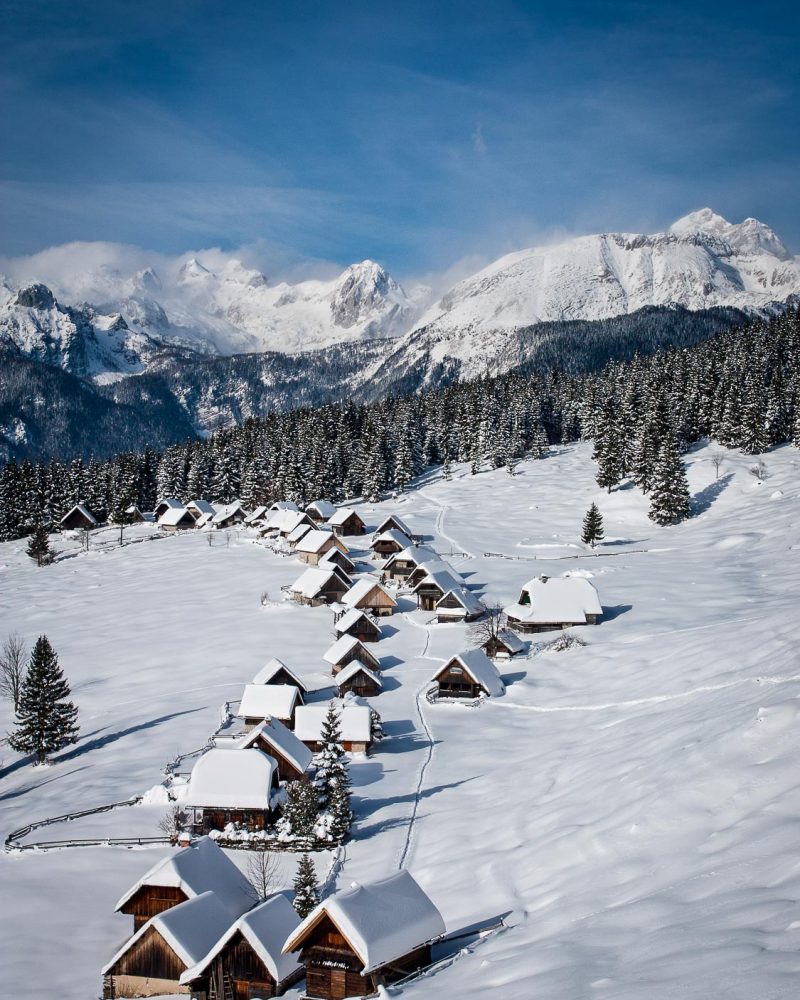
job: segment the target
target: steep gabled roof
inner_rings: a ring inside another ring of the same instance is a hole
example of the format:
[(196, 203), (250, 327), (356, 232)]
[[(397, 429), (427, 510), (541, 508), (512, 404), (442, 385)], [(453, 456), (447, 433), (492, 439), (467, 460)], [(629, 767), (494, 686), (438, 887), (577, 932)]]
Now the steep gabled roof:
[(584, 577), (566, 576), (558, 578), (538, 577), (527, 582), (523, 587), (523, 593), (528, 595), (531, 604), (514, 604), (505, 609), (507, 614), (514, 619), (534, 624), (575, 623), (585, 623), (587, 614), (602, 615), (602, 607), (595, 587)]
[(329, 516), (327, 523), (333, 526), (341, 526), (348, 520), (350, 516), (354, 514), (360, 517), (357, 510), (351, 507), (341, 507), (330, 518)]
[(154, 509), (157, 509), (160, 505), (165, 505), (169, 508), (183, 508), (184, 504), (176, 498), (172, 497), (162, 497), (164, 498), (159, 498)]
[(312, 554), (320, 552), (326, 546), (332, 546), (337, 548), (344, 545), (332, 532), (320, 529), (311, 529), (300, 538), (295, 547), (296, 552), (312, 553)]
[(246, 749), (253, 746), (257, 741), (261, 737), (295, 767), (301, 773), (305, 772), (310, 766), (312, 759), (312, 754), (301, 740), (277, 718), (270, 718), (256, 727), (243, 737), (237, 744), (237, 749)]
[(287, 534), (286, 539), (288, 543), (293, 544), (298, 542), (307, 534), (315, 530), (309, 522), (301, 522), (300, 524)]
[(437, 603), (436, 608), (438, 613), (445, 616), (456, 610), (443, 606), (445, 601), (448, 597), (452, 597), (458, 602), (465, 613), (469, 615), (475, 615), (479, 614), (484, 610), (483, 605), (479, 598), (472, 592), (462, 586), (446, 591)]
[(377, 578), (370, 576), (365, 576), (358, 580), (341, 598), (342, 603), (350, 607), (357, 607), (358, 603), (369, 595), (373, 589), (377, 588), (383, 592), (390, 600), (393, 606), (396, 606), (397, 602), (385, 589)]
[(201, 514), (210, 514), (213, 516), (216, 512), (217, 508), (210, 502), (204, 499), (194, 499), (187, 503), (187, 508), (193, 508)]
[(119, 911), (141, 888), (148, 886), (180, 888), (188, 898), (192, 898), (210, 890), (214, 892), (231, 912), (234, 917), (251, 907), (253, 901), (251, 888), (247, 880), (240, 870), (210, 837), (204, 837), (190, 845), (159, 861), (146, 872), (118, 901), (115, 910)]
[(324, 520), (328, 520), (336, 513), (337, 509), (336, 505), (326, 500), (315, 500), (307, 504), (305, 510), (309, 515), (314, 514)]
[(298, 593), (309, 599), (316, 597), (328, 584), (332, 578), (341, 579), (333, 568), (329, 569), (317, 567), (308, 568), (290, 587), (291, 593)]
[(446, 932), (445, 924), (437, 908), (415, 880), (405, 869), (383, 879), (364, 885), (354, 884), (348, 889), (335, 893), (318, 906), (289, 937), (284, 946), (284, 952), (300, 949), (312, 929), (327, 915), (347, 941), (364, 966), (364, 972), (373, 971), (410, 953), (416, 948), (441, 936)]
[(244, 749), (215, 747), (203, 754), (193, 766), (186, 797), (187, 806), (198, 807), (269, 810), (272, 793), (273, 775), (277, 767), (275, 760), (259, 750), (251, 748)]
[(193, 516), (186, 507), (169, 507), (158, 519), (158, 525), (174, 526), (178, 524), (188, 516), (192, 521), (192, 523), (195, 523)]
[(505, 687), (495, 666), (482, 649), (471, 649), (458, 654), (446, 661), (436, 673), (436, 677), (446, 667), (455, 662), (471, 677), (473, 681), (484, 689), (489, 696), (498, 696), (504, 693)]
[(525, 649), (525, 644), (521, 638), (515, 633), (509, 629), (501, 629), (496, 638), (501, 642), (510, 650), (511, 654), (520, 652)]
[(307, 687), (285, 663), (278, 658), (272, 657), (261, 669), (254, 677), (251, 684), (268, 684), (273, 677), (281, 671), (286, 672), (293, 680), (296, 685), (303, 693), (307, 693)]
[(388, 515), (377, 528), (375, 533), (376, 535), (392, 528), (397, 528), (410, 538), (414, 537), (411, 530), (407, 525), (398, 515)]
[(293, 511), (298, 512), (300, 509), (297, 504), (291, 501), (275, 501), (270, 505), (269, 510), (270, 512), (281, 511)]
[(280, 983), (294, 974), (301, 965), (298, 952), (282, 953), (282, 947), (287, 938), (296, 930), (301, 921), (286, 896), (279, 894), (255, 907), (232, 924), (201, 959), (181, 976), (180, 983), (187, 984), (207, 971), (209, 965), (236, 933), (240, 932), (276, 982)]
[(380, 624), (365, 612), (357, 608), (351, 608), (335, 623), (334, 628), (337, 633), (341, 636), (345, 634), (363, 618), (368, 623), (376, 629), (380, 634), (381, 630)]
[(246, 512), (239, 501), (235, 501), (231, 503), (217, 507), (211, 521), (212, 524), (216, 524), (223, 523), (231, 517), (241, 514), (244, 519)]
[(244, 518), (245, 523), (250, 524), (262, 519), (266, 516), (268, 508), (264, 505), (259, 505), (250, 513)]
[(341, 662), (342, 658), (351, 652), (355, 647), (367, 653), (361, 641), (357, 637), (346, 634), (340, 637), (323, 655), (323, 659), (332, 665)]
[(241, 718), (254, 718), (265, 719), (271, 717), (282, 719), (290, 718), (295, 707), (300, 700), (300, 692), (296, 686), (285, 684), (247, 684), (244, 689), (237, 716)]
[(76, 503), (62, 518), (60, 523), (64, 523), (73, 513), (77, 511), (91, 523), (95, 525), (98, 523), (95, 517), (84, 503)]
[(379, 687), (383, 687), (382, 678), (359, 659), (354, 659), (337, 674), (335, 678), (336, 687), (340, 687), (346, 682), (359, 673), (363, 673), (375, 683)]
[(423, 563), (440, 561), (436, 553), (430, 547), (410, 544), (398, 553), (394, 553), (389, 557), (384, 565), (384, 569), (388, 569), (396, 561), (409, 561), (414, 563), (417, 567)]
[(458, 591), (464, 589), (464, 581), (447, 563), (435, 564), (425, 564), (419, 565), (418, 570), (425, 570), (426, 574), (413, 589), (415, 593), (420, 587), (436, 585), (444, 594), (451, 590)]
[(385, 542), (393, 542), (399, 546), (401, 550), (404, 548), (412, 545), (412, 541), (405, 533), (398, 529), (393, 528), (375, 535), (373, 537), (370, 547), (372, 550), (378, 543)]

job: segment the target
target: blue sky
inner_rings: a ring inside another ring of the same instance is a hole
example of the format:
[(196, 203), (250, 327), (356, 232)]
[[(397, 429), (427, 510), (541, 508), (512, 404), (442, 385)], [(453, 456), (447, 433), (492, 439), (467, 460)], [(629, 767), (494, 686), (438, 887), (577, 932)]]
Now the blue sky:
[(654, 231), (690, 210), (708, 205), (734, 221), (751, 214), (771, 224), (794, 249), (800, 249), (800, 57), (800, 16), (795, 3), (614, 3), (405, 2), (271, 3), (165, 0), (157, 2), (0, 0), (3, 60), (0, 64), (0, 254), (25, 254), (71, 240), (109, 240), (176, 254), (190, 248), (253, 246), (278, 267), (309, 261), (347, 262), (372, 256), (403, 277), (444, 270), (461, 257), (489, 257), (557, 235), (613, 229)]

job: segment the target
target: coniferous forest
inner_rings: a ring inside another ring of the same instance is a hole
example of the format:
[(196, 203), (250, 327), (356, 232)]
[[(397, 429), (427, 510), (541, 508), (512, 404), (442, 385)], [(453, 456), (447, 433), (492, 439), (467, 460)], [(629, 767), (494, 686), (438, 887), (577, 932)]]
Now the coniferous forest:
[(8, 463), (0, 476), (0, 539), (29, 535), (35, 526), (55, 527), (71, 504), (84, 500), (94, 512), (114, 518), (133, 504), (150, 511), (159, 495), (227, 502), (238, 497), (248, 508), (279, 499), (304, 501), (322, 497), (337, 502), (356, 496), (376, 497), (385, 490), (402, 491), (426, 466), (467, 462), (472, 473), (506, 466), (510, 472), (521, 457), (541, 458), (548, 445), (593, 438), (600, 485), (611, 489), (629, 475), (645, 491), (663, 498), (665, 524), (686, 514), (682, 484), (674, 485), (681, 452), (703, 437), (752, 455), (789, 441), (800, 447), (800, 310), (717, 335), (699, 345), (610, 364), (597, 373), (517, 372), (365, 404), (346, 402), (270, 415), (216, 433), (207, 439), (90, 462)]

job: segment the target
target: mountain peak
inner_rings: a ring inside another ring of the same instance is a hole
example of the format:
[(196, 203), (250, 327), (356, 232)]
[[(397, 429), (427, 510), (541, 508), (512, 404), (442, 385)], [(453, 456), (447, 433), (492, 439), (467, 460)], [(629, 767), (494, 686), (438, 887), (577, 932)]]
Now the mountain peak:
[(756, 219), (749, 217), (740, 223), (732, 223), (711, 209), (707, 207), (683, 216), (671, 225), (669, 231), (676, 235), (688, 235), (703, 233), (720, 238), (738, 252), (744, 254), (769, 254), (783, 260), (789, 259), (790, 255), (782, 241), (770, 227)]
[(195, 258), (189, 258), (181, 267), (178, 274), (178, 282), (183, 283), (194, 280), (204, 278), (212, 273)]

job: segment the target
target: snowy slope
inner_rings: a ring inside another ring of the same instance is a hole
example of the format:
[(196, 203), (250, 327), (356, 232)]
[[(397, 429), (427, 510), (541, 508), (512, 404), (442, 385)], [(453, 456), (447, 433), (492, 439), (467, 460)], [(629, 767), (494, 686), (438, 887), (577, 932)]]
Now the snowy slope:
[[(585, 997), (643, 1000), (794, 997), (800, 944), (800, 878), (796, 863), (800, 694), (796, 597), (800, 583), (800, 452), (786, 446), (765, 457), (770, 477), (760, 485), (746, 471), (752, 460), (728, 453), (716, 482), (708, 447), (687, 456), (697, 516), (679, 527), (657, 529), (646, 517), (647, 502), (634, 488), (607, 494), (595, 488), (589, 444), (559, 448), (545, 461), (523, 463), (514, 479), (501, 471), (428, 482), (401, 500), (360, 508), (370, 527), (394, 511), (447, 558), (488, 601), (511, 602), (531, 575), (590, 574), (606, 611), (603, 623), (579, 631), (587, 646), (556, 654), (534, 649), (502, 667), (507, 693), (479, 708), (428, 704), (420, 695), (440, 661), (466, 646), (464, 626), (436, 625), (406, 599), (374, 651), (383, 661), (384, 692), (376, 699), (388, 738), (369, 759), (353, 763), (357, 825), (338, 884), (382, 877), (404, 860), (453, 930), (509, 912), (508, 929), (402, 993), (410, 997), (574, 1000)], [(60, 655), (81, 710), (82, 740), (45, 771), (21, 765), (6, 747), (0, 775), (0, 828), (141, 792), (160, 781), (160, 767), (178, 751), (198, 748), (218, 722), (218, 711), (271, 655), (278, 656), (313, 686), (324, 682), (322, 654), (331, 642), (331, 612), (280, 603), (280, 585), (299, 575), (301, 564), (248, 543), (246, 531), (210, 547), (201, 533), (115, 548), (112, 531), (94, 541), (95, 550), (38, 571), (15, 542), (0, 546), (0, 605), (5, 629), (18, 628), (30, 640), (46, 630)], [(82, 1000), (99, 992), (98, 970), (130, 930), (130, 918), (112, 916), (113, 904), (164, 850), (87, 849), (0, 856), (0, 895), (14, 901), (0, 912), (5, 991), (21, 1000), (37, 1000), (57, 986), (63, 1000)], [(41, 838), (152, 832), (160, 810), (143, 806), (39, 831)], [(605, 515), (606, 541), (594, 557), (577, 543), (581, 517), (593, 499)], [(70, 976), (58, 975), (68, 939)], [(277, 605), (261, 607), (264, 590)], [(12, 722), (3, 704), (0, 727)]]

